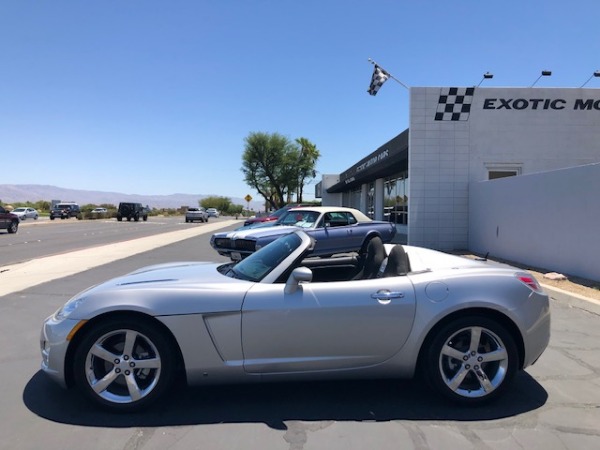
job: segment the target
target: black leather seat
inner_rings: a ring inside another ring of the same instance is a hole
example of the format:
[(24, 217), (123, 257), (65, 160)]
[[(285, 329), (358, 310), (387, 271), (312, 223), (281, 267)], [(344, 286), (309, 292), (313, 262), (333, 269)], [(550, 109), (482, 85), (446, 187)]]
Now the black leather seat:
[(383, 273), (382, 277), (390, 277), (395, 276), (406, 275), (410, 270), (410, 265), (408, 257), (402, 245), (395, 245), (391, 250), (388, 256), (387, 264)]
[(385, 257), (385, 249), (382, 241), (380, 237), (374, 237), (369, 242), (365, 254), (361, 255), (359, 265), (360, 268), (358, 272), (352, 279), (356, 280), (376, 278), (379, 272), (380, 267)]

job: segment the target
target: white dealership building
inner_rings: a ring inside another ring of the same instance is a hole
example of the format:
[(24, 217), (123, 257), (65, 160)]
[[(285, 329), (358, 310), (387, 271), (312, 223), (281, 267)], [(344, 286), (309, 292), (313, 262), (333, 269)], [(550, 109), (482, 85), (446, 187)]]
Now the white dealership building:
[(596, 280), (600, 279), (600, 89), (576, 88), (484, 88), (410, 87), (409, 128), (381, 146), (340, 174), (324, 175), (315, 192), (325, 205), (340, 205), (358, 208), (376, 219), (396, 222), (400, 236), (409, 244), (444, 250), (467, 250)]

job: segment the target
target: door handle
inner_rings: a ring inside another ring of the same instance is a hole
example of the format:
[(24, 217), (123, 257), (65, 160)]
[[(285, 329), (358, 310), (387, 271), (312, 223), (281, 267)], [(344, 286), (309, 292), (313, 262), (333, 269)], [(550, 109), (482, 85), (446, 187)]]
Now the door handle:
[(392, 299), (399, 298), (404, 298), (404, 293), (396, 291), (391, 291), (384, 289), (385, 290), (380, 290), (375, 293), (371, 294), (371, 298), (378, 300), (381, 303), (386, 303), (384, 304), (390, 303)]

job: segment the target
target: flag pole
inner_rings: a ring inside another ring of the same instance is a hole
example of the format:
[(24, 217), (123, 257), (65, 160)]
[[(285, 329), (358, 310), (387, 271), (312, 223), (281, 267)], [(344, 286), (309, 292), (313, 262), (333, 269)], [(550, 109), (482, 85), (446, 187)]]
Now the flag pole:
[(401, 81), (396, 78), (392, 75), (380, 65), (370, 58), (368, 58), (368, 61), (372, 64), (377, 66), (384, 70), (389, 76), (389, 77), (398, 83), (406, 89), (409, 90), (409, 87)]

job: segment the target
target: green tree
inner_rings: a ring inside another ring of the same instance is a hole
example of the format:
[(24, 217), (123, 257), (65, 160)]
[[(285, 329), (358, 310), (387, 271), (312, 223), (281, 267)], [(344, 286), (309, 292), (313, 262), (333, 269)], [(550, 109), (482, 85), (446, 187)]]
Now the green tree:
[(303, 203), (303, 189), (308, 180), (311, 180), (315, 178), (317, 173), (315, 168), (317, 161), (320, 157), (320, 153), (314, 144), (306, 138), (299, 138), (295, 140), (299, 147), (299, 163), (298, 172), (297, 195), (297, 203)]
[(226, 197), (218, 196), (210, 196), (204, 198), (199, 201), (199, 205), (205, 208), (215, 208), (219, 211), (223, 212), (227, 212), (232, 202), (230, 198)]
[(237, 205), (231, 204), (228, 209), (229, 210), (223, 211), (228, 215), (233, 216), (237, 219), (242, 214), (244, 207), (241, 205)]
[(246, 183), (257, 191), (273, 209), (277, 209), (291, 201), (291, 195), (296, 194), (300, 200), (303, 192), (301, 186), (311, 174), (315, 174), (314, 168), (319, 155), (315, 145), (305, 138), (300, 138), (295, 143), (278, 133), (252, 132), (245, 140), (245, 149), (243, 155), (242, 170)]

